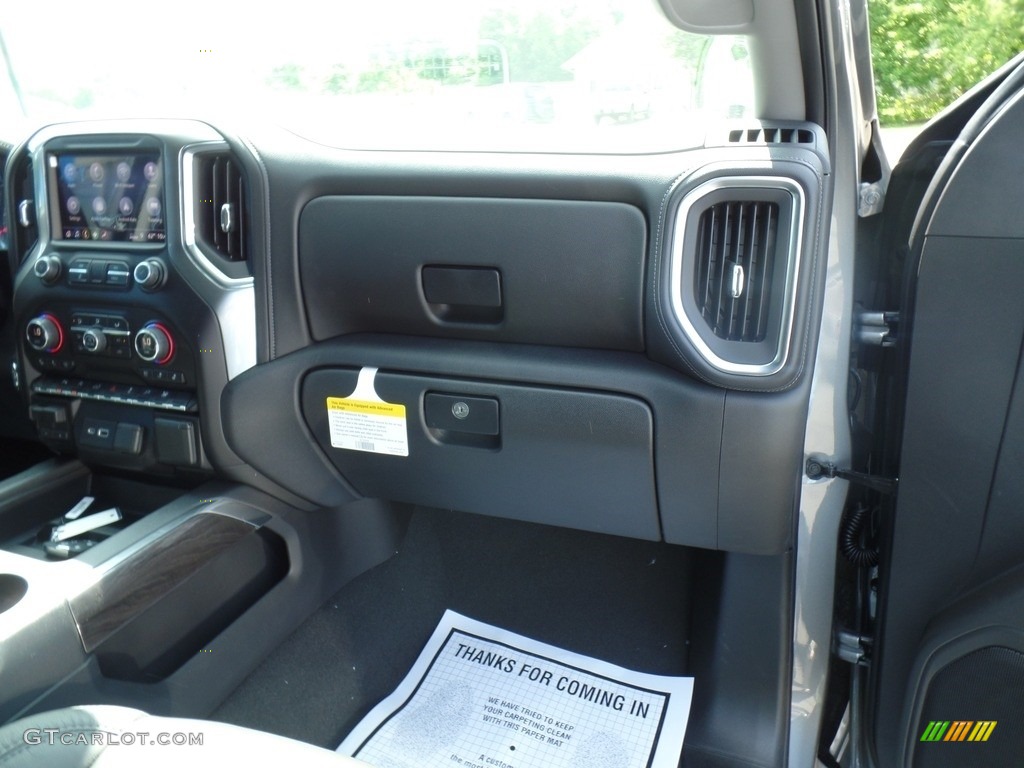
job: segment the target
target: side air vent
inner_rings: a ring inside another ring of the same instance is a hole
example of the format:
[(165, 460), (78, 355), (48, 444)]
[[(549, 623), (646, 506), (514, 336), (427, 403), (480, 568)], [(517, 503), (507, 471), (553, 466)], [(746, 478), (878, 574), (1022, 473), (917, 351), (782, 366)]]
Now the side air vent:
[(228, 153), (211, 153), (195, 155), (195, 239), (200, 243), (231, 262), (244, 261), (248, 258), (246, 236), (248, 222), (245, 183), (238, 162)]
[(667, 292), (676, 326), (698, 354), (712, 367), (723, 373), (748, 376), (772, 376), (787, 364), (793, 332), (805, 203), (802, 185), (785, 176), (723, 176), (705, 182), (689, 190), (680, 198), (673, 225)]
[(35, 208), (35, 186), (32, 161), (27, 153), (21, 152), (10, 165), (12, 175), (10, 189), (12, 193), (12, 199), (8, 201), (9, 211), (13, 210), (13, 218), (9, 220), (9, 238), (17, 263), (24, 261), (38, 240), (38, 213)]
[(779, 205), (769, 201), (717, 202), (700, 215), (696, 250), (694, 295), (700, 315), (718, 338), (746, 342), (763, 342), (767, 335), (779, 212)]
[(815, 143), (814, 133), (810, 130), (797, 128), (781, 128), (757, 127), (748, 129), (736, 129), (729, 132), (728, 139), (730, 144), (785, 145), (803, 144), (810, 145)]

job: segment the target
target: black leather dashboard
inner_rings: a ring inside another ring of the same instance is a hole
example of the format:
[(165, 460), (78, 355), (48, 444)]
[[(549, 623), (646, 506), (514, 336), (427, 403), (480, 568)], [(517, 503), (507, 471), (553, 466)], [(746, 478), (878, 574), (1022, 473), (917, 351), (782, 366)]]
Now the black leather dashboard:
[[(44, 209), (54, 201), (41, 168), (35, 168), (38, 241), (20, 244), (15, 299), (27, 394), (41, 428), (60, 416), (75, 426), (60, 446), (95, 463), (158, 472), (215, 472), (261, 486), (306, 507), (333, 506), (359, 496), (377, 496), (689, 545), (759, 553), (778, 553), (790, 547), (809, 383), (804, 367), (812, 355), (825, 255), (821, 250), (829, 176), (823, 134), (814, 126), (783, 132), (794, 141), (722, 139), (688, 152), (630, 156), (359, 152), (320, 147), (281, 131), (255, 131), (242, 138), (197, 123), (50, 129), (16, 152), (11, 162), (45, 164), (57, 149), (88, 155), (142, 144), (159, 147), (166, 172), (167, 243), (69, 243), (54, 238)], [(376, 396), (403, 409), (406, 456), (335, 445), (327, 398), (351, 398), (361, 369), (378, 368)], [(27, 324), (48, 313), (59, 325), (99, 327), (96, 316), (125, 319), (135, 343), (121, 362), (84, 348), (76, 331), (77, 349), (34, 349)], [(151, 420), (160, 405), (149, 400), (96, 404), (87, 389), (95, 384), (192, 393), (195, 406), (174, 431)], [(456, 422), (439, 426), (427, 406), (434, 395), (485, 402), (496, 416), (484, 437)], [(84, 419), (143, 428), (140, 454), (82, 440)], [(127, 285), (73, 284), (70, 275), (97, 274), (118, 262), (132, 273)], [(137, 337), (146, 327), (169, 332), (175, 352), (157, 342)], [(70, 391), (41, 390), (38, 381), (77, 376)], [(165, 271), (158, 285), (147, 285), (149, 267), (155, 259)], [(768, 327), (732, 333), (733, 320)], [(55, 279), (41, 258), (61, 261)]]

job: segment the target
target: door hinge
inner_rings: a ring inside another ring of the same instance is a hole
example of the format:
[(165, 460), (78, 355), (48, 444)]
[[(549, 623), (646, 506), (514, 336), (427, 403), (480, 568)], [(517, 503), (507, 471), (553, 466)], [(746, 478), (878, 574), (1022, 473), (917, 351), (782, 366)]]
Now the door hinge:
[(898, 478), (890, 478), (839, 468), (831, 462), (825, 462), (814, 459), (808, 459), (805, 466), (806, 477), (813, 480), (825, 478), (840, 478), (885, 494), (891, 494), (896, 491), (898, 484)]
[(898, 328), (900, 321), (900, 313), (895, 311), (877, 312), (864, 312), (857, 315), (855, 323), (855, 338), (859, 343), (872, 346), (880, 346), (884, 348), (889, 348), (896, 345)]
[(834, 639), (834, 652), (837, 657), (850, 664), (861, 666), (867, 666), (870, 661), (870, 653), (872, 645), (872, 638), (844, 630), (837, 630)]

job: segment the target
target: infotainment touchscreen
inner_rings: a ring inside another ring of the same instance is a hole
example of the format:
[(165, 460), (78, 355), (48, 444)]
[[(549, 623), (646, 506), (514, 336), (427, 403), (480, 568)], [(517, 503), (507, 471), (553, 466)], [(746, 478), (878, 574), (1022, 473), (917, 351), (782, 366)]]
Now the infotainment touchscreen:
[(163, 243), (166, 239), (162, 168), (159, 152), (142, 150), (133, 152), (56, 152), (48, 155), (48, 171), (50, 212), (54, 239), (62, 241), (85, 241), (145, 243)]

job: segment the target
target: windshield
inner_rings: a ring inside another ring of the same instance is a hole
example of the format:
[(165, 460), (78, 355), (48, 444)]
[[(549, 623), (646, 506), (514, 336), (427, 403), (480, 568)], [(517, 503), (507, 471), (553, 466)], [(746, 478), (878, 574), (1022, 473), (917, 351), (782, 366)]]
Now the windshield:
[(171, 13), (161, 4), (134, 4), (130, 11), (88, 14), (78, 2), (47, 0), (7, 6), (0, 22), (23, 106), (33, 123), (98, 117), (157, 116), (270, 120), (323, 143), (350, 148), (650, 152), (700, 145), (709, 121), (749, 116), (754, 94), (745, 38), (714, 38), (686, 33), (671, 25), (653, 0), (443, 0), (427, 4), (415, 0), (331, 5), (319, 0), (292, 0), (278, 7), (177, 0)]

